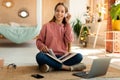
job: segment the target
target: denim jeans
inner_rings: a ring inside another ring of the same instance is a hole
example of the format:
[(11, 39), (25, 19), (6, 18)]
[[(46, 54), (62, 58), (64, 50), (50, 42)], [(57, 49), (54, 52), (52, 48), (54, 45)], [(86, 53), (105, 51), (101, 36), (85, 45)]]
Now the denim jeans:
[[(80, 63), (82, 61), (83, 57), (80, 53), (76, 53), (78, 54), (73, 57), (67, 60), (63, 63), (60, 63), (53, 59), (47, 56), (46, 53), (40, 52), (36, 55), (36, 60), (39, 66), (45, 64), (46, 64), (53, 68), (57, 69), (61, 69), (63, 64), (69, 66), (70, 66)], [(58, 58), (62, 56), (56, 55), (57, 59)]]

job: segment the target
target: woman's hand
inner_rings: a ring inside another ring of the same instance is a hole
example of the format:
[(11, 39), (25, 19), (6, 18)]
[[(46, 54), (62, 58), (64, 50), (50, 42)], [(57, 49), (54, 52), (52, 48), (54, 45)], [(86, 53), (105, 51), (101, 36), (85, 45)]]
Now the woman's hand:
[(41, 51), (46, 53), (50, 50), (46, 47), (48, 46), (46, 46), (42, 48)]
[(70, 13), (66, 13), (66, 15), (65, 19), (68, 24), (71, 17)]
[(68, 43), (68, 52), (72, 51), (71, 50), (71, 43)]

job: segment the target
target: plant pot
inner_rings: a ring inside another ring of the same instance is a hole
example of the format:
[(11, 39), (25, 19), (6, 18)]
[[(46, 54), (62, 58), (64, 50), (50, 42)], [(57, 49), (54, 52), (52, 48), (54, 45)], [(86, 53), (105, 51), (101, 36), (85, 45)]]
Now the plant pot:
[(112, 29), (116, 31), (120, 31), (120, 20), (112, 20)]

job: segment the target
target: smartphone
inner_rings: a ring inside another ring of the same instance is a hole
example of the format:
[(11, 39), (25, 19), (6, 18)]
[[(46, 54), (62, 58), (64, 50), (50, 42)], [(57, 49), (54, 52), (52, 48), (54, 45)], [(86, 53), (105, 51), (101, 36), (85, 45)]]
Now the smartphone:
[(66, 18), (68, 14), (66, 12), (65, 16)]
[(33, 74), (30, 76), (38, 79), (43, 78), (45, 77), (39, 74)]

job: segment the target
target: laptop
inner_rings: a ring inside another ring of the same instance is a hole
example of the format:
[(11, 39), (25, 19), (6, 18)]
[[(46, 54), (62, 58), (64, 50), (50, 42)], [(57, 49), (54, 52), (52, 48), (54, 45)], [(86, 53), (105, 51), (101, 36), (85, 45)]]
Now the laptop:
[(100, 58), (94, 59), (91, 67), (90, 71), (82, 71), (74, 73), (72, 74), (75, 76), (81, 77), (84, 78), (91, 78), (104, 75), (106, 74), (110, 63), (111, 59), (110, 57), (103, 57), (105, 58)]

